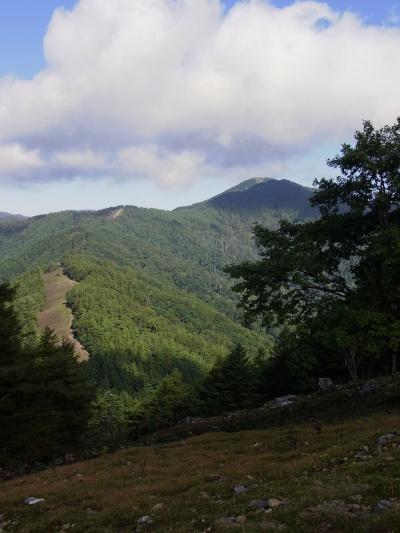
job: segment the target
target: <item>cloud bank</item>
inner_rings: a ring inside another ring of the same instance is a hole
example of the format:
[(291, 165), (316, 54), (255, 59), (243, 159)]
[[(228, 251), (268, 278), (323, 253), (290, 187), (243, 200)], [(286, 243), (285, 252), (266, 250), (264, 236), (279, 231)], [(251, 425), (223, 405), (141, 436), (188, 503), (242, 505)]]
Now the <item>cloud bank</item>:
[(71, 11), (56, 10), (44, 39), (46, 66), (32, 81), (7, 77), (0, 80), (0, 182), (23, 183), (84, 177), (112, 177), (118, 179), (154, 179), (167, 186), (176, 186), (202, 177), (267, 173), (288, 164), (320, 143), (340, 142), (367, 118), (381, 124), (393, 121), (400, 112), (398, 89), (400, 85), (400, 29), (395, 26), (367, 26), (355, 13), (335, 12), (326, 4), (306, 0), (281, 9), (264, 0), (242, 1), (226, 13), (220, 0), (80, 0)]

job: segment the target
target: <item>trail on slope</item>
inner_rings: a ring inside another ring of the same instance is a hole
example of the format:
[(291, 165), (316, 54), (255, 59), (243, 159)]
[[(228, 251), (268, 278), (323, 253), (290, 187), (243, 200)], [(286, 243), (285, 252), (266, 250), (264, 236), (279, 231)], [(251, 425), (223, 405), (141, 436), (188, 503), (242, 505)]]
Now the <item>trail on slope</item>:
[(72, 329), (73, 314), (66, 304), (66, 294), (77, 282), (68, 278), (59, 267), (57, 270), (44, 274), (44, 279), (47, 295), (46, 305), (39, 315), (38, 319), (40, 328), (44, 330), (47, 327), (51, 328), (60, 339), (66, 339), (72, 342), (75, 351), (80, 361), (85, 361), (89, 359), (89, 354), (74, 336)]

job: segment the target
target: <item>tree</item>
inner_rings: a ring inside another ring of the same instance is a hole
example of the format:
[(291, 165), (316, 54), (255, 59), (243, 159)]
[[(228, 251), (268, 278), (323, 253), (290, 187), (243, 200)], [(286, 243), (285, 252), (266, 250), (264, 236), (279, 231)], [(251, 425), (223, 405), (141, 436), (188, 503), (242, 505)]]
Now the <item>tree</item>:
[(229, 411), (243, 408), (251, 406), (254, 402), (256, 398), (256, 378), (254, 369), (248, 359), (246, 351), (241, 344), (236, 344), (225, 359), (220, 360), (214, 367), (204, 381), (200, 394), (200, 398), (204, 411), (215, 414), (225, 411)]
[(87, 363), (79, 363), (72, 344), (66, 341), (59, 345), (56, 337), (51, 330), (46, 329), (35, 353), (35, 359), (31, 377), (34, 384), (32, 391), (32, 408), (34, 412), (31, 425), (33, 433), (32, 441), (35, 445), (34, 454), (47, 461), (53, 457), (81, 450), (88, 427), (91, 405), (94, 398), (94, 389), (89, 379), (87, 368)]
[(172, 424), (187, 413), (190, 402), (190, 387), (184, 383), (182, 375), (180, 371), (175, 369), (161, 381), (160, 385), (151, 393), (142, 402), (130, 416), (131, 435), (135, 438)]
[(0, 465), (7, 465), (19, 463), (27, 464), (37, 461), (47, 461), (63, 454), (77, 451), (82, 444), (93, 394), (84, 365), (79, 364), (69, 343), (58, 345), (55, 337), (50, 330), (46, 331), (37, 347), (21, 347), (20, 328), (11, 304), (16, 293), (8, 285), (0, 285)]
[[(400, 310), (400, 119), (393, 125), (376, 130), (369, 121), (364, 122), (363, 130), (355, 132), (355, 145), (344, 144), (339, 155), (328, 161), (328, 165), (341, 171), (341, 175), (335, 178), (317, 180), (314, 184), (316, 189), (311, 199), (312, 206), (320, 208), (320, 219), (301, 224), (282, 221), (276, 232), (259, 226), (255, 227), (255, 237), (261, 260), (229, 266), (226, 271), (237, 281), (235, 290), (241, 294), (240, 304), (249, 323), (259, 319), (267, 328), (284, 323), (310, 328), (316, 317), (330, 312), (372, 327), (370, 338), (379, 336), (384, 345), (375, 342), (376, 353), (391, 354), (392, 370), (396, 371), (400, 340), (399, 332)], [(344, 352), (353, 354), (346, 357), (354, 373), (356, 360), (363, 355), (365, 344), (360, 341), (357, 328), (346, 328), (333, 337)]]

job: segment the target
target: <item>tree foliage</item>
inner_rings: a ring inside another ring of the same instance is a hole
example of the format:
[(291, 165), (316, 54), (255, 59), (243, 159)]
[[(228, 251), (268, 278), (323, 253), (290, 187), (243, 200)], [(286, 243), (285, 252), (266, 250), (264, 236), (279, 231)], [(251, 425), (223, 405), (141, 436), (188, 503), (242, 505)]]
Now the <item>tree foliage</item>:
[(85, 365), (78, 364), (71, 345), (67, 343), (58, 345), (54, 336), (49, 330), (44, 333), (38, 345), (28, 346), (21, 342), (21, 331), (12, 304), (16, 291), (3, 283), (0, 288), (0, 462), (2, 466), (19, 462), (23, 464), (39, 461), (46, 461), (78, 450), (82, 445), (89, 415), (90, 404), (93, 396)]
[(393, 125), (376, 130), (369, 121), (364, 122), (363, 130), (356, 132), (354, 146), (344, 144), (339, 155), (328, 161), (329, 166), (339, 169), (341, 173), (337, 178), (325, 178), (315, 182), (316, 190), (311, 199), (311, 205), (319, 208), (321, 216), (318, 220), (305, 223), (282, 222), (276, 231), (259, 226), (255, 227), (255, 236), (260, 256), (259, 261), (242, 263), (228, 268), (228, 273), (238, 281), (234, 289), (241, 294), (241, 305), (249, 322), (260, 318), (266, 327), (284, 323), (295, 325), (308, 335), (319, 336), (319, 340), (336, 347), (341, 354), (353, 378), (357, 379), (360, 361), (382, 358), (382, 367), (387, 367), (388, 357), (395, 372), (400, 343), (399, 327), (400, 313), (400, 119)]

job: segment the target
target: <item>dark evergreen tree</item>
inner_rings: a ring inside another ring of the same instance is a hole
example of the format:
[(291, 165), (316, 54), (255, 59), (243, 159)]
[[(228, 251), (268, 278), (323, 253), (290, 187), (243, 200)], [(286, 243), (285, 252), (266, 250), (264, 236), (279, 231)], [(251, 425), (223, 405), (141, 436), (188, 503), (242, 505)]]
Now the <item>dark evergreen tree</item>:
[(239, 409), (251, 406), (255, 402), (257, 395), (257, 383), (254, 368), (249, 362), (246, 351), (241, 344), (236, 344), (226, 358), (218, 362), (208, 375), (203, 384), (200, 394), (200, 399), (203, 406), (203, 410), (212, 414)]
[(84, 443), (84, 439), (87, 429), (91, 403), (94, 398), (94, 389), (88, 378), (87, 363), (79, 363), (74, 352), (73, 345), (67, 341), (58, 346), (57, 339), (50, 329), (46, 329), (35, 354), (35, 365), (32, 373), (32, 377), (35, 387), (32, 402), (34, 410), (34, 425), (33, 429), (35, 446), (35, 454), (46, 460), (67, 453), (79, 451)]
[(3, 283), (0, 287), (0, 464), (8, 464), (15, 457), (24, 458), (26, 446), (30, 436), (26, 434), (26, 428), (31, 424), (31, 373), (33, 366), (33, 359), (32, 355), (24, 353), (21, 348), (20, 335), (20, 328), (12, 304), (16, 290)]
[(20, 329), (11, 304), (14, 297), (14, 290), (6, 285), (0, 285), (0, 464), (4, 466), (17, 463), (31, 463), (37, 461), (47, 461), (57, 456), (77, 451), (82, 444), (87, 424), (90, 406), (93, 396), (93, 391), (89, 383), (85, 365), (78, 363), (71, 344), (63, 343), (60, 347), (50, 329), (45, 332), (38, 347), (21, 347), (20, 336)]
[(189, 412), (192, 407), (193, 398), (190, 397), (190, 387), (184, 383), (182, 374), (179, 370), (175, 370), (163, 379), (160, 384), (140, 405), (131, 416), (131, 435), (135, 438), (172, 424)]

